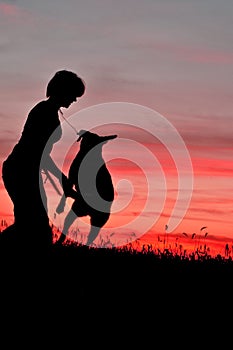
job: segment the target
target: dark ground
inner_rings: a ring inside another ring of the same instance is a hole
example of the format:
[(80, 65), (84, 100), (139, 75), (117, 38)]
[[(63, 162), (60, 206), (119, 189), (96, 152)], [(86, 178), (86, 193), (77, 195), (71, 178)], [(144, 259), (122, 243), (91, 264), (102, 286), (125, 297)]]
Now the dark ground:
[(29, 283), (50, 289), (54, 296), (61, 294), (86, 302), (97, 299), (104, 300), (115, 300), (120, 299), (125, 300), (152, 300), (160, 297), (166, 299), (173, 295), (180, 299), (181, 295), (192, 298), (208, 292), (214, 293), (223, 291), (227, 293), (231, 290), (233, 273), (233, 261), (220, 258), (210, 258), (202, 260), (192, 260), (165, 254), (157, 255), (153, 253), (142, 253), (120, 249), (92, 248), (85, 246), (70, 245), (58, 247), (54, 245), (48, 250), (37, 250), (32, 246), (21, 247), (0, 245), (1, 272), (2, 278), (8, 279), (10, 283), (15, 283), (19, 286), (23, 286)]
[[(145, 339), (143, 348), (148, 349), (147, 340), (152, 347), (158, 347), (162, 336), (165, 349), (170, 340), (177, 345), (183, 342), (187, 332), (191, 332), (188, 343), (210, 341), (205, 329), (212, 323), (219, 329), (232, 313), (232, 290), (233, 262), (220, 259), (196, 260), (192, 261), (173, 256), (137, 253), (128, 251), (102, 248), (98, 249), (85, 246), (54, 246), (50, 249), (42, 251), (30, 246), (22, 247), (0, 244), (0, 256), (1, 286), (0, 290), (1, 310), (1, 320), (4, 320), (4, 326), (11, 334), (21, 328), (20, 335), (23, 339), (23, 347), (30, 339), (29, 348), (34, 349), (40, 340), (44, 343), (39, 347), (55, 347), (55, 339), (59, 346), (60, 339), (67, 341), (72, 339), (73, 345), (65, 345), (66, 349), (76, 347), (87, 348), (96, 333), (101, 344), (106, 343), (108, 347), (115, 348), (117, 339), (126, 342), (125, 337), (129, 340), (129, 349), (137, 345), (137, 337)], [(8, 337), (8, 348), (15, 347), (15, 337)], [(80, 345), (84, 330), (90, 334), (85, 340), (84, 345)], [(204, 332), (205, 339), (198, 340), (200, 332)], [(52, 343), (48, 344), (48, 336), (52, 339)], [(0, 335), (4, 334), (3, 327)]]

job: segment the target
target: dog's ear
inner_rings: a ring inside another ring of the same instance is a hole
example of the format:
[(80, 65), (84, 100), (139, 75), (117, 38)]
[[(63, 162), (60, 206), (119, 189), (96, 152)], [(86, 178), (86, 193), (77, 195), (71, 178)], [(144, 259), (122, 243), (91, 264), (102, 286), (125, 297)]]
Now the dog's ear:
[(85, 133), (89, 132), (86, 130), (81, 129), (77, 134), (80, 136), (78, 138), (77, 141), (78, 142), (81, 140)]

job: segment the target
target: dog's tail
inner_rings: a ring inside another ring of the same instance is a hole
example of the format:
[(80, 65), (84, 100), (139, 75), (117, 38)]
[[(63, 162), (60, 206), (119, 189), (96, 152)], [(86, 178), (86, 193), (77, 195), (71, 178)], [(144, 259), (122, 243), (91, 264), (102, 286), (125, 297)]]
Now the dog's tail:
[(65, 207), (66, 201), (66, 196), (63, 194), (59, 203), (56, 209), (56, 213), (57, 213), (59, 214), (63, 212)]

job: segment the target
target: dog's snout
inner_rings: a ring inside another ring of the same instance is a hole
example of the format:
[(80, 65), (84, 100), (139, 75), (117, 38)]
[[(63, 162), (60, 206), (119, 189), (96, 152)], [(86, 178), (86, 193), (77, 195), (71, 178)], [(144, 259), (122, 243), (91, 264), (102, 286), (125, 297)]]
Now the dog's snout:
[(114, 139), (118, 137), (119, 136), (115, 134), (113, 135), (109, 135), (101, 137), (103, 138), (103, 141), (106, 141)]

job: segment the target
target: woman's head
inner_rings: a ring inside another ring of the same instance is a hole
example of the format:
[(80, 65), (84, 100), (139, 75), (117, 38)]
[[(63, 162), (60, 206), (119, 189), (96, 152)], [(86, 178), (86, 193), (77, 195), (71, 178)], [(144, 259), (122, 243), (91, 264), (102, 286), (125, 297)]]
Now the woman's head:
[(76, 100), (77, 97), (81, 97), (85, 91), (85, 84), (83, 80), (75, 73), (71, 71), (65, 70), (60, 71), (56, 72), (49, 82), (47, 86), (46, 93), (46, 97), (54, 98), (61, 101), (62, 105), (63, 103), (65, 108), (72, 102)]

